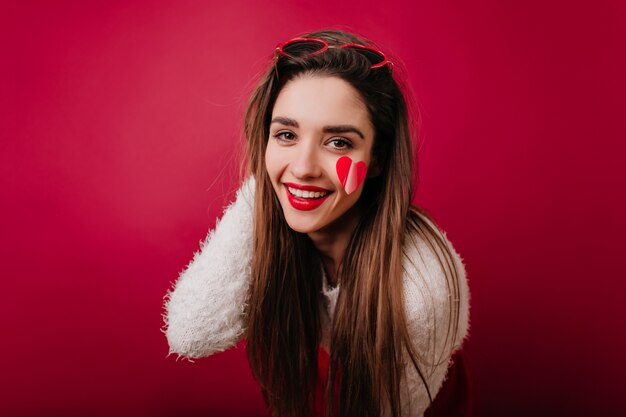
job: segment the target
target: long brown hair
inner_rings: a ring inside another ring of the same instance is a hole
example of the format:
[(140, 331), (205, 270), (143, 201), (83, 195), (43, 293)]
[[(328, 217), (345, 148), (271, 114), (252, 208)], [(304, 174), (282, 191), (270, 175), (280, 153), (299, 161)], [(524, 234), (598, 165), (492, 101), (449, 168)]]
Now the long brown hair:
[[(328, 383), (326, 389), (328, 416), (334, 415), (335, 380), (339, 383), (338, 412), (340, 416), (380, 416), (387, 407), (393, 416), (401, 416), (400, 385), (405, 372), (403, 355), (407, 354), (422, 380), (432, 402), (432, 397), (425, 373), (418, 364), (432, 364), (420, 355), (412, 344), (408, 330), (403, 297), (403, 251), (406, 239), (423, 239), (441, 260), (452, 300), (459, 298), (458, 275), (452, 256), (439, 231), (424, 211), (411, 205), (414, 158), (412, 140), (416, 117), (410, 119), (402, 88), (386, 68), (371, 70), (367, 59), (353, 51), (334, 48), (321, 54), (276, 59), (264, 75), (253, 92), (246, 110), (244, 131), (247, 139), (247, 159), (249, 172), (256, 178), (254, 209), (254, 254), (251, 267), (251, 283), (245, 319), (248, 358), (254, 376), (260, 384), (265, 400), (278, 416), (312, 416), (317, 380), (317, 362), (321, 331), (319, 304), (322, 276), (322, 268), (319, 256), (309, 237), (289, 228), (265, 167), (265, 154), (272, 111), (278, 94), (287, 82), (302, 74), (338, 77), (350, 83), (361, 95), (368, 109), (375, 132), (373, 157), (382, 167), (380, 175), (366, 180), (361, 198), (364, 209), (338, 269), (337, 278), (341, 284), (332, 324)], [(325, 30), (301, 35), (324, 39), (330, 44), (354, 43), (372, 45), (368, 39), (338, 30)], [(448, 337), (450, 345), (456, 341), (459, 311), (457, 303), (450, 303)]]

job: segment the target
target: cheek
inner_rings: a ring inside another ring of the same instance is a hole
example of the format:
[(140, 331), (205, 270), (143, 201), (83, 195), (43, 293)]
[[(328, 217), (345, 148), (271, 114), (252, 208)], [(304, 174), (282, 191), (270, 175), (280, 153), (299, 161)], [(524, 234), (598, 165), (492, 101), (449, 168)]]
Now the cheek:
[(279, 146), (274, 145), (270, 142), (266, 148), (265, 157), (265, 169), (275, 188), (281, 177), (286, 166), (285, 160), (287, 160), (286, 156)]
[(271, 143), (268, 143), (265, 153), (265, 166), (266, 170), (270, 176), (271, 178), (272, 173), (274, 170), (274, 164), (277, 158), (275, 156), (275, 152), (271, 145)]
[(264, 159), (265, 170), (269, 173), (270, 172), (269, 159), (267, 151), (266, 151)]

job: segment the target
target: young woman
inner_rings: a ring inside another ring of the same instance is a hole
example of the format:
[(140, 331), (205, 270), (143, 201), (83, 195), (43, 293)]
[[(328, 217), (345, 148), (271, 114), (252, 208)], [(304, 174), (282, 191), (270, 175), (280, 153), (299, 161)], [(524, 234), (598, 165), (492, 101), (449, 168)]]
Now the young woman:
[(237, 196), (165, 299), (165, 329), (171, 352), (189, 358), (203, 357), (228, 348), (245, 338), (250, 366), (263, 391), (264, 397), (276, 416), (421, 416), (440, 390), (448, 369), (468, 332), (469, 296), (463, 262), (448, 240), (424, 211), (411, 205), (413, 165), (412, 130), (405, 99), (393, 72), (393, 63), (369, 41), (343, 31), (329, 30), (306, 34), (277, 46), (272, 64), (253, 92), (246, 112), (247, 174)]

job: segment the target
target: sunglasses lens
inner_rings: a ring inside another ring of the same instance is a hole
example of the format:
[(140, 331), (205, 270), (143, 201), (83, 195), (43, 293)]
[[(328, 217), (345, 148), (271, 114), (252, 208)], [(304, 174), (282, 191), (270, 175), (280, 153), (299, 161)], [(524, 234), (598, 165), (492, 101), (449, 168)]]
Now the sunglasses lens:
[(283, 52), (289, 55), (294, 57), (298, 57), (306, 55), (317, 52), (323, 49), (325, 46), (322, 42), (311, 40), (297, 40), (291, 42), (287, 44), (282, 47)]
[(373, 50), (361, 48), (351, 48), (362, 55), (367, 58), (372, 65), (376, 65), (382, 63), (385, 59), (385, 57), (379, 53)]

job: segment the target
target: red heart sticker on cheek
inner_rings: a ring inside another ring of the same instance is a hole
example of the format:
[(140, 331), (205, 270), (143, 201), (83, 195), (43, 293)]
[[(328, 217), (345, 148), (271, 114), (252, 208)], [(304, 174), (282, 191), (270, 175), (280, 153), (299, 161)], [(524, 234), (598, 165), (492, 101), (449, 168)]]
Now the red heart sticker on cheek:
[(366, 177), (367, 169), (365, 162), (361, 161), (355, 163), (350, 157), (344, 155), (337, 160), (336, 165), (336, 169), (338, 177), (347, 194), (351, 194), (353, 192), (359, 187)]

